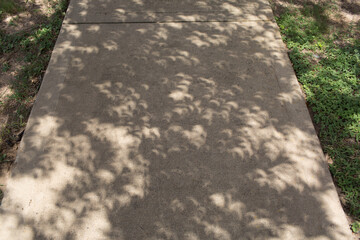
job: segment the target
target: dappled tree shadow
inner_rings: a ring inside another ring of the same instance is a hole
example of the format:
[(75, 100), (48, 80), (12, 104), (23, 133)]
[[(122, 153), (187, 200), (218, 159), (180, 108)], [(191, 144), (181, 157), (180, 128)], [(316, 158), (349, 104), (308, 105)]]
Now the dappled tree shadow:
[(353, 14), (360, 14), (360, 3), (358, 1), (354, 0), (341, 0), (341, 6), (342, 8), (347, 10), (348, 11)]
[[(170, 21), (166, 23), (80, 24), (64, 25), (51, 61), (52, 65), (48, 71), (22, 143), (18, 163), (8, 187), (2, 218), (8, 220), (3, 229), (22, 229), (16, 232), (25, 239), (57, 238), (62, 239), (251, 239), (344, 239), (348, 236), (345, 227), (333, 217), (340, 208), (315, 132), (308, 114), (275, 24), (271, 21), (178, 23)], [(20, 183), (24, 186), (21, 190), (13, 187)], [(19, 210), (24, 218), (17, 217)], [(88, 3), (87, 8), (96, 7)]]
[(98, 22), (108, 23), (129, 22), (182, 22), (197, 21), (201, 22), (206, 21), (224, 22), (235, 21), (246, 18), (248, 20), (267, 20), (272, 18), (272, 13), (266, 0), (242, 0), (234, 1), (230, 0), (222, 1), (217, 0), (203, 1), (193, 1), (189, 0), (177, 1), (145, 1), (141, 0), (131, 1), (117, 1), (103, 0), (93, 4), (85, 3), (81, 1), (75, 2), (70, 6), (67, 17), (65, 21), (69, 23)]
[(318, 2), (310, 0), (306, 1), (302, 0), (282, 0), (285, 2), (293, 4), (293, 6), (297, 6), (295, 7), (289, 8), (283, 5), (276, 2), (273, 3), (274, 8), (276, 13), (277, 12), (289, 12), (299, 9), (302, 14), (302, 15), (313, 18), (315, 21), (315, 26), (318, 30), (320, 32), (323, 34), (327, 33), (329, 30), (329, 24), (330, 22), (335, 25), (336, 24), (340, 24), (331, 20), (326, 12), (327, 7), (329, 3), (323, 2)]

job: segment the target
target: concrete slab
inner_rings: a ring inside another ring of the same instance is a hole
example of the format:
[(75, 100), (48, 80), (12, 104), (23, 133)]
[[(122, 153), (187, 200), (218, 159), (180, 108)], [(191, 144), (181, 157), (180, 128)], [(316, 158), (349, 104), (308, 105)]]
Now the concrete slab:
[(78, 1), (71, 1), (65, 22), (70, 23), (107, 23), (130, 22), (178, 22), (199, 21), (203, 22), (214, 21), (230, 21), (269, 20), (273, 20), (272, 11), (267, 0), (240, 0), (236, 1), (232, 0), (212, 0), (208, 1), (196, 0), (185, 0), (181, 1), (175, 0), (148, 1), (138, 0), (119, 0), (115, 1), (107, 0), (80, 0)]
[(153, 239), (316, 239), (351, 240), (351, 234), (331, 178), (300, 89), (275, 24), (269, 21), (250, 21), (246, 22), (221, 22), (89, 24), (65, 24), (59, 37), (19, 150), (16, 166), (8, 183), (0, 213), (0, 236), (4, 239)]

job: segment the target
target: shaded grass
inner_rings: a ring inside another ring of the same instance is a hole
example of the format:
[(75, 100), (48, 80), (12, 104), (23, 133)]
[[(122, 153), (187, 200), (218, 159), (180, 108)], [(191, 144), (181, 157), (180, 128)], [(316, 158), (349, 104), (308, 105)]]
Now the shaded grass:
[(5, 13), (9, 13), (14, 14), (21, 10), (21, 8), (17, 3), (12, 0), (0, 0), (0, 16), (1, 18), (1, 14)]
[(345, 207), (348, 213), (353, 216), (356, 220), (360, 220), (360, 101), (360, 41), (358, 37), (360, 33), (359, 24), (352, 23), (344, 28), (332, 23), (329, 19), (329, 14), (336, 14), (338, 8), (335, 3), (319, 4), (309, 3), (300, 8), (284, 8), (276, 17), (283, 39), (289, 50), (289, 55), (299, 81), (305, 93), (307, 102), (313, 113), (313, 120), (319, 127), (319, 137), (324, 150), (334, 162), (330, 166), (330, 170), (336, 182), (345, 195), (347, 203)]

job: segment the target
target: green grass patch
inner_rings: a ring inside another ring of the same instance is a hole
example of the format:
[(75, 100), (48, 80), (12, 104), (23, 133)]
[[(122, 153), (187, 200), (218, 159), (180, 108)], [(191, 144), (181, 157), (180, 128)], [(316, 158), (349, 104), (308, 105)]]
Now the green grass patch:
[(21, 8), (17, 3), (12, 0), (0, 0), (0, 18), (3, 13), (7, 13), (14, 14), (21, 10)]
[(360, 102), (360, 41), (357, 37), (360, 33), (360, 28), (354, 24), (344, 29), (331, 23), (327, 15), (328, 9), (336, 13), (336, 5), (324, 5), (308, 4), (301, 8), (286, 9), (276, 19), (284, 40), (289, 50), (289, 55), (298, 78), (306, 95), (306, 99), (314, 114), (313, 121), (320, 126), (319, 135), (324, 150), (334, 161), (330, 168), (336, 182), (346, 196), (348, 212), (356, 219), (360, 220)]

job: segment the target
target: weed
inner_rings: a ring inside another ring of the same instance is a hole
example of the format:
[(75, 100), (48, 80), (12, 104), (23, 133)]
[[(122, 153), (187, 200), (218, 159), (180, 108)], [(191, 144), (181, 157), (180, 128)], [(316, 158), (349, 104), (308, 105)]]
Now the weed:
[(360, 222), (356, 221), (355, 222), (351, 224), (351, 228), (353, 232), (358, 233), (360, 232)]

